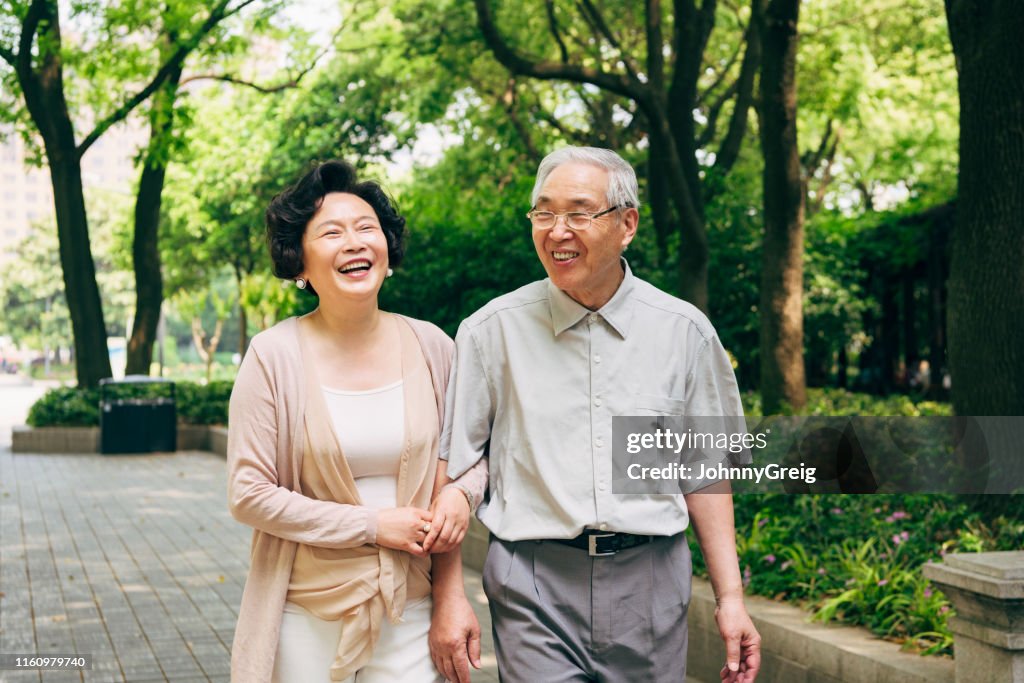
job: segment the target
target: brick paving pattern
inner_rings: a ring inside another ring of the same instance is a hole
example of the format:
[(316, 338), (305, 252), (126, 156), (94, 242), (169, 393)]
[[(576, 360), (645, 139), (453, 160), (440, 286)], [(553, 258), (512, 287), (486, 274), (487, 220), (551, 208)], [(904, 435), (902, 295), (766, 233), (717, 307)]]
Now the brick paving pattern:
[[(14, 455), (0, 443), (0, 653), (92, 654), (93, 668), (84, 672), (0, 671), (0, 681), (133, 681), (229, 681), (230, 647), (248, 563), (250, 530), (232, 519), (226, 509), (225, 461), (219, 456), (197, 452), (136, 456), (65, 455)], [(482, 621), (485, 671), (474, 673), (473, 681), (497, 682), (486, 604), (477, 574), (467, 570), (467, 592)]]

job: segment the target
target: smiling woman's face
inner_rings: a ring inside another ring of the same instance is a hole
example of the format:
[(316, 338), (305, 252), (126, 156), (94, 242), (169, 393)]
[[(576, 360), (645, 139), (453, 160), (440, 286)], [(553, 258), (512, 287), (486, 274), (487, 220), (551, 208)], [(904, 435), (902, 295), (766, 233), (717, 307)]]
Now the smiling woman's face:
[(388, 269), (388, 246), (386, 237), (374, 209), (367, 202), (353, 194), (335, 192), (325, 195), (321, 206), (308, 223), (302, 238), (302, 248), (304, 269), (301, 275), (314, 287), (322, 302), (355, 298), (376, 297)]

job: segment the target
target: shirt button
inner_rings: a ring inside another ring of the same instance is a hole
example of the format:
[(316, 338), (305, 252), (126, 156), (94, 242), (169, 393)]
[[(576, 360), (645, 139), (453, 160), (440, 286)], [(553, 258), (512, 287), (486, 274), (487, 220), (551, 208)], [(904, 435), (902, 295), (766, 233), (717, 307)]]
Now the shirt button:
[(594, 362), (598, 364), (602, 363), (601, 362), (601, 356), (599, 355), (595, 355), (594, 358)]
[(600, 437), (596, 438), (594, 442), (595, 446), (600, 447), (604, 446), (603, 445), (603, 440)]
[(600, 407), (602, 404), (602, 402), (600, 398), (595, 398), (594, 400), (594, 404), (596, 407)]
[(593, 323), (597, 322), (599, 316), (595, 313), (591, 313), (589, 317), (589, 323)]
[(599, 482), (598, 487), (599, 490), (603, 492), (607, 489), (607, 487), (605, 482)]
[(608, 527), (609, 526), (605, 523), (601, 523), (598, 528), (602, 531), (607, 531)]

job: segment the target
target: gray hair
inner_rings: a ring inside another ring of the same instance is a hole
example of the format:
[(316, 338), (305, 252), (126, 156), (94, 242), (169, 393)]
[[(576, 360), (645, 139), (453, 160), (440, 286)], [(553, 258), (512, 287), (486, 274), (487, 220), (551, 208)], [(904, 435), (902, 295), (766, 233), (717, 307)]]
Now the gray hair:
[(536, 206), (537, 200), (543, 186), (551, 172), (558, 167), (567, 163), (578, 163), (587, 164), (604, 169), (608, 172), (608, 184), (606, 195), (610, 206), (617, 206), (639, 208), (637, 176), (631, 165), (615, 152), (611, 150), (593, 147), (566, 146), (548, 154), (540, 163), (531, 196), (531, 206)]

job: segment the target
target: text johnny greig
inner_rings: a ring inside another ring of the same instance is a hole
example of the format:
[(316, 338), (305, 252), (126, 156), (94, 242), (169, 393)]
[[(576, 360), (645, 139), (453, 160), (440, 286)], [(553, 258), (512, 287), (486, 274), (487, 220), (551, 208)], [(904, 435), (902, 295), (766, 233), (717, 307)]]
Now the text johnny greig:
[[(685, 451), (683, 462), (669, 462), (654, 467), (636, 463), (629, 464), (625, 471), (630, 480), (688, 480), (695, 481), (752, 480), (759, 484), (763, 479), (772, 481), (797, 480), (812, 484), (816, 482), (816, 468), (803, 465), (786, 467), (773, 463), (762, 466), (731, 466), (714, 457), (705, 463), (695, 460), (709, 460), (708, 454), (737, 454), (754, 448), (765, 448), (767, 444), (767, 433), (727, 432), (704, 432), (688, 429), (681, 431), (668, 428), (660, 428), (652, 431), (631, 432), (626, 435), (626, 453), (633, 455), (652, 449), (665, 453), (670, 452), (678, 456)], [(703, 456), (690, 461), (689, 457), (699, 453)]]
[(799, 480), (811, 485), (816, 482), (816, 468), (803, 465), (796, 467), (786, 467), (773, 463), (762, 467), (752, 466), (731, 467), (720, 462), (715, 464), (698, 463), (694, 465), (686, 465), (678, 463), (671, 463), (658, 467), (649, 467), (634, 463), (627, 467), (627, 476), (634, 480), (691, 480), (695, 481), (746, 480), (753, 480), (758, 484), (763, 479), (775, 481), (786, 480)]

